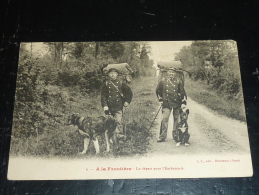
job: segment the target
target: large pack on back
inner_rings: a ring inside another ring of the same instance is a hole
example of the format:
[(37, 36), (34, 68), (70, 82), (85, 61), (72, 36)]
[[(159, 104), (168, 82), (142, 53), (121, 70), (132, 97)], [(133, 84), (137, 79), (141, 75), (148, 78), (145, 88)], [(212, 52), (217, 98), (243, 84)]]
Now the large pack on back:
[(121, 75), (125, 75), (133, 73), (133, 72), (130, 66), (126, 63), (121, 63), (117, 64), (108, 64), (107, 67), (104, 68), (103, 71), (104, 74), (107, 74), (111, 68), (116, 68), (114, 69), (118, 70), (119, 74)]
[(158, 61), (157, 63), (159, 68), (166, 69), (173, 68), (179, 71), (183, 70), (183, 65), (181, 61)]

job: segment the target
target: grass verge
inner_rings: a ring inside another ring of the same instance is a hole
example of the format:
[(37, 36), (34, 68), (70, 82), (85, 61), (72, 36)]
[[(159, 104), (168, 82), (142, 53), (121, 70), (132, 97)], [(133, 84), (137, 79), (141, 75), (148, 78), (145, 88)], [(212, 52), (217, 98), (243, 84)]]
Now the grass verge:
[[(55, 94), (55, 91), (61, 91), (67, 96), (62, 99), (63, 103), (53, 95), (48, 97), (48, 101), (47, 105), (40, 105), (48, 110), (49, 115), (64, 115), (64, 117), (56, 117), (45, 116), (39, 125), (39, 130), (37, 134), (31, 135), (29, 137), (23, 136), (12, 136), (11, 147), (11, 155), (16, 156), (35, 156), (52, 157), (56, 156), (61, 157), (76, 157), (78, 153), (83, 150), (83, 138), (79, 133), (76, 127), (64, 125), (69, 114), (77, 113), (82, 116), (87, 116), (94, 117), (104, 115), (101, 107), (100, 98), (100, 92), (98, 91), (94, 93), (82, 93), (79, 88), (59, 87), (55, 87), (52, 93)], [(128, 85), (132, 88), (134, 96), (131, 103), (124, 111), (124, 116), (123, 118), (126, 130), (127, 140), (120, 144), (120, 149), (115, 154), (115, 156), (123, 156), (144, 155), (149, 149), (150, 145), (149, 141), (153, 136), (149, 129), (151, 123), (155, 114), (154, 110), (157, 108), (158, 104), (155, 94), (156, 81), (156, 77), (146, 77), (133, 81)], [(104, 136), (100, 136), (99, 141), (101, 148), (101, 156), (106, 157), (104, 153), (106, 146), (104, 140)], [(86, 156), (90, 157), (95, 155), (93, 143), (90, 143), (89, 147), (89, 151)], [(13, 129), (13, 135), (15, 135), (14, 131), (17, 131), (19, 127)], [(43, 115), (45, 112), (38, 111)], [(32, 128), (28, 126), (22, 128)]]
[(225, 94), (220, 94), (215, 91), (211, 90), (209, 85), (206, 84), (201, 81), (195, 81), (188, 79), (186, 79), (185, 85), (185, 89), (187, 93), (187, 95), (195, 101), (203, 105), (204, 105), (210, 109), (228, 117), (242, 121), (246, 121), (245, 111), (244, 107), (244, 103), (242, 98), (237, 98), (229, 96)]

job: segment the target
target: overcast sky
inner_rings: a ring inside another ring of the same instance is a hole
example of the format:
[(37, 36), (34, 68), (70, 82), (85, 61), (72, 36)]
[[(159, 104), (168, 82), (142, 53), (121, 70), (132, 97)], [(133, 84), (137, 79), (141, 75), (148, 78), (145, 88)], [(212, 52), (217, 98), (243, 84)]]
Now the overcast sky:
[(31, 47), (32, 47), (32, 51), (34, 55), (41, 56), (41, 57), (48, 52), (47, 46), (42, 43), (44, 42), (28, 42), (26, 43), (25, 44), (25, 48), (29, 51), (31, 51)]
[(158, 61), (165, 61), (174, 60), (174, 54), (178, 52), (179, 52), (182, 47), (191, 45), (192, 41), (157, 41), (155, 42), (150, 42), (151, 49), (152, 55), (151, 54), (150, 58), (154, 59), (155, 63)]

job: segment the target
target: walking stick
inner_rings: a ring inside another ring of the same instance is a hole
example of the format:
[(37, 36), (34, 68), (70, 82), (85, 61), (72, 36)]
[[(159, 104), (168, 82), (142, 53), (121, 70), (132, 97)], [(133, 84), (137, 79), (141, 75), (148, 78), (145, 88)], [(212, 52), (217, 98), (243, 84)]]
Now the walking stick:
[(155, 118), (153, 120), (149, 129), (148, 128), (148, 132), (151, 128), (155, 120), (156, 119), (159, 112), (162, 107), (162, 105), (161, 105), (157, 113), (156, 114)]
[(126, 120), (124, 114), (125, 116), (125, 107), (123, 107), (122, 114), (122, 123), (123, 121), (122, 126), (123, 126), (122, 129), (123, 127), (123, 132), (125, 135), (125, 140), (127, 135), (126, 124)]

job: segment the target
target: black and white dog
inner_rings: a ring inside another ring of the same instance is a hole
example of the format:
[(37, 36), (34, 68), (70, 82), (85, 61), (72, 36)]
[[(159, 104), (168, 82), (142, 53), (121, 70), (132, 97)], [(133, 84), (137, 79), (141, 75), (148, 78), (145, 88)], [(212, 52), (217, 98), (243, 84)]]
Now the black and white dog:
[(188, 126), (187, 119), (188, 121), (189, 109), (185, 106), (187, 105), (182, 104), (181, 108), (180, 109), (180, 121), (177, 125), (176, 130), (174, 137), (175, 142), (176, 140), (176, 146), (180, 146), (180, 144), (184, 144), (186, 146), (190, 145), (189, 144), (188, 140), (189, 142), (190, 135), (188, 131)]
[(100, 154), (100, 148), (98, 140), (98, 136), (99, 136), (103, 134), (105, 135), (106, 147), (106, 151), (110, 153), (111, 147), (111, 139), (115, 149), (117, 146), (117, 142), (115, 130), (116, 128), (116, 122), (114, 118), (110, 116), (104, 117), (105, 116), (93, 117), (83, 117), (76, 114), (73, 114), (68, 117), (68, 125), (73, 125), (77, 126), (80, 133), (80, 134), (84, 136), (84, 148), (82, 152), (79, 154), (84, 154), (88, 151), (88, 146), (91, 140), (93, 141), (96, 152), (96, 154)]

